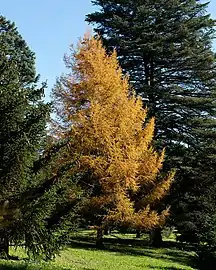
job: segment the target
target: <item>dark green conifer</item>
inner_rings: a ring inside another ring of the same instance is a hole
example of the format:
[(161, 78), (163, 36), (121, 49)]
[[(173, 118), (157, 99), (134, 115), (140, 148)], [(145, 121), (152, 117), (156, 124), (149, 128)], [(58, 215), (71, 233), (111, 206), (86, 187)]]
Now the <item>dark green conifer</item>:
[(35, 57), (17, 30), (14, 24), (9, 21), (0, 15), (0, 188), (0, 251), (3, 256), (9, 256), (9, 245), (12, 244), (16, 246), (24, 245), (29, 254), (40, 255), (44, 258), (51, 258), (59, 248), (60, 243), (59, 239), (60, 235), (60, 221), (63, 215), (59, 215), (59, 219), (52, 222), (52, 227), (51, 221), (57, 213), (56, 209), (58, 205), (65, 205), (68, 200), (64, 197), (67, 187), (63, 189), (59, 182), (55, 180), (59, 177), (58, 171), (55, 172), (51, 171), (53, 161), (53, 153), (49, 155), (47, 142), (47, 134), (46, 127), (51, 107), (43, 101), (44, 95), (45, 84), (38, 88), (38, 78), (35, 71)]

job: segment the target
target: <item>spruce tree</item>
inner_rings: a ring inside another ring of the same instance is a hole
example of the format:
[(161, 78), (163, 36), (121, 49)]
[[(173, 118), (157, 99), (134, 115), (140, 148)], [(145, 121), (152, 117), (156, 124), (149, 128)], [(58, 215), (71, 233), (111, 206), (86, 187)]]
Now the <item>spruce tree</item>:
[(48, 180), (52, 174), (43, 164), (36, 166), (47, 155), (45, 150), (47, 137), (46, 132), (46, 123), (49, 118), (50, 108), (50, 104), (45, 104), (43, 100), (45, 84), (38, 88), (38, 78), (35, 72), (35, 57), (28, 47), (26, 43), (18, 32), (14, 24), (9, 21), (0, 15), (0, 126), (0, 184), (1, 188), (0, 195), (0, 250), (3, 256), (9, 257), (9, 245), (12, 244), (16, 246), (23, 244), (28, 252), (34, 255), (41, 255), (45, 258), (51, 258), (59, 247), (53, 230), (47, 226), (47, 222), (55, 213), (56, 204), (60, 201), (55, 193), (61, 188), (52, 184), (54, 183)]
[(215, 250), (216, 244), (216, 228), (215, 224), (216, 216), (216, 205), (215, 201), (216, 191), (215, 179), (216, 157), (216, 153), (215, 138), (205, 142), (201, 147), (199, 154), (187, 165), (191, 167), (191, 172), (187, 174), (188, 178), (188, 183), (193, 182), (194, 186), (189, 189), (186, 187), (184, 188), (185, 194), (184, 199), (179, 201), (176, 208), (175, 218), (178, 225), (179, 234), (178, 240), (189, 242), (194, 244), (198, 244), (199, 247), (206, 248)]
[[(100, 9), (87, 16), (86, 21), (95, 26), (94, 30), (101, 36), (108, 51), (116, 49), (120, 63), (124, 72), (130, 74), (130, 81), (136, 91), (143, 99), (144, 103), (149, 109), (149, 117), (156, 116), (156, 144), (159, 148), (165, 146), (167, 155), (164, 169), (177, 168), (176, 180), (169, 201), (173, 207), (174, 218), (181, 201), (190, 204), (190, 198), (196, 196), (194, 190), (199, 184), (199, 178), (193, 176), (197, 170), (202, 174), (202, 165), (199, 158), (202, 150), (201, 145), (214, 136), (215, 120), (215, 80), (216, 76), (215, 55), (212, 50), (212, 40), (214, 36), (214, 30), (215, 22), (206, 11), (208, 3), (202, 3), (198, 0), (176, 0), (172, 1), (154, 0), (95, 0), (91, 2)], [(189, 210), (195, 213), (195, 207)], [(178, 226), (177, 219), (173, 223)], [(209, 174), (214, 168), (209, 168)], [(203, 177), (208, 177), (207, 171)]]

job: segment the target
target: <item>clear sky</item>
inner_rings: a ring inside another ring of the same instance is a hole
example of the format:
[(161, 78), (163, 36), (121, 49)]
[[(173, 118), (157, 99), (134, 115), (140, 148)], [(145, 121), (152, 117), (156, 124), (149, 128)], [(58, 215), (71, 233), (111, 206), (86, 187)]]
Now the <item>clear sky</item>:
[[(36, 60), (37, 70), (41, 77), (42, 80), (47, 80), (49, 91), (53, 86), (58, 75), (65, 71), (62, 59), (64, 54), (68, 52), (69, 45), (77, 42), (78, 37), (82, 36), (88, 27), (84, 20), (85, 20), (85, 15), (93, 11), (93, 7), (90, 0), (12, 0), (8, 0), (4, 1), (1, 1), (1, 15), (5, 16), (10, 20), (15, 22), (19, 31), (30, 47), (36, 54)], [(212, 15), (212, 17), (216, 18), (216, 0), (212, 0), (209, 6), (209, 11)]]

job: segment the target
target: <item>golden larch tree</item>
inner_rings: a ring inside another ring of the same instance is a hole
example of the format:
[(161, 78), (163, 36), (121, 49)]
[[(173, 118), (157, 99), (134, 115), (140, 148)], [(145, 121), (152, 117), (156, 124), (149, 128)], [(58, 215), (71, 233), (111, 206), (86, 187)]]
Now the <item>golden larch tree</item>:
[(71, 55), (64, 58), (67, 66), (71, 72), (59, 80), (54, 90), (54, 96), (58, 113), (62, 127), (58, 126), (57, 133), (62, 138), (68, 138), (68, 149), (72, 159), (76, 155), (77, 163), (75, 171), (84, 174), (80, 181), (82, 186), (85, 187), (88, 195), (84, 203), (83, 210), (97, 229), (98, 233), (98, 244), (101, 244), (104, 225), (109, 224), (124, 226), (140, 230), (152, 229), (163, 224), (168, 213), (168, 208), (161, 213), (155, 211), (155, 203), (162, 199), (169, 189), (173, 178), (173, 172), (169, 173), (164, 177), (159, 177), (164, 158), (164, 151), (157, 153), (152, 146), (154, 131), (154, 118), (146, 122), (147, 109), (143, 109), (143, 104), (141, 98), (135, 96), (133, 89), (129, 86), (128, 78), (124, 76), (117, 60), (117, 56), (115, 50), (111, 55), (107, 54), (100, 40), (88, 35), (81, 39), (75, 50), (71, 49)]

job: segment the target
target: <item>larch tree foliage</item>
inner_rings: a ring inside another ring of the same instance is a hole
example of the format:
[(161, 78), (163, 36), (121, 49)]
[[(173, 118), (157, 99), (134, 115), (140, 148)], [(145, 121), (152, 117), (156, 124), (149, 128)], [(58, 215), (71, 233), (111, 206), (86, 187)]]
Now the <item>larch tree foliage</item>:
[[(194, 235), (193, 227), (201, 214), (204, 219), (205, 212), (195, 209), (204, 188), (208, 191), (214, 183), (208, 181), (208, 174), (212, 174), (213, 167), (208, 168), (209, 172), (203, 170), (201, 159), (203, 147), (206, 141), (211, 141), (207, 146), (204, 152), (211, 156), (215, 151), (215, 146), (210, 148), (209, 144), (214, 145), (216, 124), (215, 117), (215, 100), (216, 72), (215, 55), (212, 49), (212, 43), (215, 33), (215, 22), (206, 11), (208, 4), (198, 0), (175, 0), (171, 1), (157, 0), (93, 0), (92, 2), (98, 9), (94, 12), (87, 15), (86, 20), (93, 25), (95, 32), (101, 36), (108, 52), (116, 49), (119, 61), (124, 73), (129, 74), (131, 83), (137, 94), (141, 96), (145, 105), (149, 107), (148, 117), (156, 117), (156, 123), (155, 136), (158, 148), (165, 147), (167, 155), (164, 165), (165, 169), (176, 168), (177, 170), (175, 183), (168, 199), (172, 207), (174, 225), (183, 233)], [(183, 219), (180, 228), (179, 226), (179, 218)], [(198, 170), (201, 177), (196, 177)], [(193, 200), (193, 207), (190, 206)], [(186, 217), (189, 213), (190, 218)]]
[(152, 146), (154, 131), (154, 118), (146, 122), (147, 109), (143, 109), (141, 98), (137, 98), (129, 84), (128, 77), (123, 76), (122, 71), (117, 60), (116, 52), (108, 55), (102, 45), (101, 41), (90, 36), (86, 35), (79, 43), (76, 50), (71, 50), (72, 55), (65, 58), (67, 67), (71, 70), (69, 74), (60, 78), (53, 92), (57, 110), (61, 119), (62, 129), (58, 126), (57, 133), (60, 138), (69, 138), (68, 148), (71, 157), (76, 156), (77, 162), (73, 173), (80, 173), (81, 177), (78, 184), (86, 191), (86, 197), (83, 203), (82, 213), (87, 219), (90, 225), (97, 227), (97, 244), (102, 245), (103, 228), (106, 224), (119, 225), (142, 230), (151, 229), (163, 224), (168, 213), (168, 208), (159, 213), (154, 208), (154, 204), (164, 196), (168, 191), (173, 178), (173, 173), (168, 173), (165, 177), (160, 177), (160, 171), (162, 167), (165, 152), (157, 153)]

